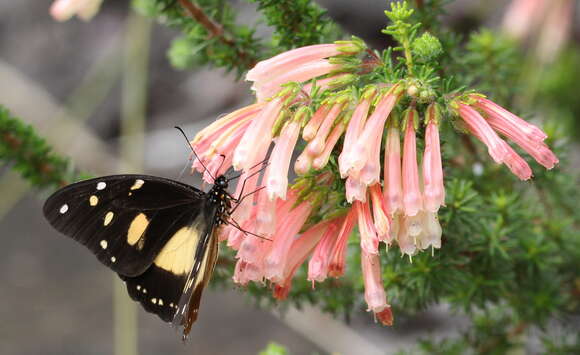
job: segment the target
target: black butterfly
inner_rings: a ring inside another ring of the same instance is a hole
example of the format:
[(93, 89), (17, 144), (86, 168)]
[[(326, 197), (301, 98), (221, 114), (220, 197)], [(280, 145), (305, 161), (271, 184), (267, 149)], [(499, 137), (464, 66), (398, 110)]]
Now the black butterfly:
[(46, 202), (43, 209), (45, 217), (57, 230), (88, 247), (102, 263), (113, 270), (125, 281), (129, 295), (134, 300), (140, 302), (146, 311), (157, 314), (161, 319), (183, 327), (183, 338), (187, 336), (198, 315), (201, 295), (211, 276), (218, 257), (218, 239), (215, 232), (218, 225), (231, 222), (232, 202), (241, 202), (226, 191), (230, 180), (223, 176), (215, 177), (215, 183), (208, 193), (183, 183), (159, 177), (143, 175), (113, 175), (79, 182), (65, 187), (53, 194)]

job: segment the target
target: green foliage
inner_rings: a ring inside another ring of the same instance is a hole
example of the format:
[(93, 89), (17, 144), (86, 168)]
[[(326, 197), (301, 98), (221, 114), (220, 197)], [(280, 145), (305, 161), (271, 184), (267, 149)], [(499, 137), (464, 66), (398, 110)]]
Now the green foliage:
[(63, 186), (76, 180), (76, 176), (72, 171), (68, 160), (55, 154), (45, 140), (38, 136), (32, 127), (23, 123), (21, 120), (11, 115), (9, 111), (0, 105), (0, 160), (14, 164), (13, 167), (16, 170), (35, 187), (46, 188), (53, 188)]
[(274, 32), (271, 45), (272, 49), (277, 52), (282, 49), (286, 50), (302, 46), (327, 42), (337, 34), (337, 28), (325, 17), (325, 11), (310, 0), (248, 0), (258, 4), (258, 10), (262, 12), (268, 25), (274, 28)]
[[(513, 91), (519, 89), (513, 85), (517, 78), (518, 63), (520, 62), (514, 42), (507, 38), (487, 30), (482, 30), (471, 35), (466, 46), (467, 54), (464, 56), (463, 61), (466, 83), (470, 86), (477, 86), (483, 93), (493, 93), (495, 100), (501, 104), (506, 103)], [(506, 85), (506, 83), (512, 83), (512, 85)]]
[(257, 62), (261, 56), (262, 45), (254, 35), (254, 30), (247, 26), (235, 24), (235, 12), (227, 2), (205, 0), (201, 1), (181, 0), (133, 0), (133, 7), (145, 15), (156, 17), (167, 26), (178, 29), (183, 35), (174, 41), (169, 52), (170, 61), (176, 68), (185, 69), (200, 65), (210, 65), (216, 67), (224, 68), (228, 71), (234, 70), (240, 76)]
[(283, 346), (274, 342), (270, 342), (265, 349), (259, 352), (259, 355), (288, 355), (288, 353), (287, 349)]

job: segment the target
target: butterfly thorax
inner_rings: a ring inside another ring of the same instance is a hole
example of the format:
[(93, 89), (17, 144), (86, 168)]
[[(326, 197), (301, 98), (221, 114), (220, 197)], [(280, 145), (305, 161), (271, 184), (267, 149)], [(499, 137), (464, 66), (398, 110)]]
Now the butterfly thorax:
[(208, 198), (209, 202), (217, 208), (214, 224), (218, 225), (223, 224), (226, 222), (224, 217), (228, 215), (231, 208), (231, 203), (232, 197), (227, 191), (228, 185), (228, 181), (226, 177), (221, 175), (215, 179), (215, 183), (211, 189), (208, 194)]

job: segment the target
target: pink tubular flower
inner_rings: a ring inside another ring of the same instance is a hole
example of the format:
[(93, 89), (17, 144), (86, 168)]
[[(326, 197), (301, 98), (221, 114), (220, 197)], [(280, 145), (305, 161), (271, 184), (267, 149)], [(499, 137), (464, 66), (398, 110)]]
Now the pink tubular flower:
[(417, 160), (415, 127), (414, 129), (415, 120), (418, 119), (418, 114), (413, 108), (406, 113), (406, 125), (403, 154), (403, 172), (402, 176), (403, 200), (404, 213), (408, 216), (415, 216), (422, 207), (422, 199), (421, 192), (419, 188), (419, 180)]
[(357, 209), (358, 222), (358, 226), (360, 235), (360, 239), (361, 249), (370, 254), (378, 254), (378, 249), (379, 239), (373, 223), (369, 205), (368, 203), (361, 202), (356, 200), (353, 204), (353, 208)]
[(508, 131), (513, 130), (523, 135), (528, 139), (535, 142), (542, 142), (547, 138), (547, 134), (539, 128), (517, 116), (491, 101), (479, 95), (470, 95), (470, 98), (477, 100), (473, 106), (481, 110), (488, 115), (490, 119), (492, 118), (496, 121), (498, 126), (504, 127)]
[(283, 101), (282, 97), (277, 97), (268, 103), (263, 109), (252, 121), (234, 152), (233, 161), (233, 165), (236, 170), (242, 170), (246, 171), (256, 163), (264, 159), (265, 156), (272, 139), (272, 128), (282, 109)]
[(400, 136), (399, 129), (394, 126), (388, 127), (384, 156), (384, 186), (383, 193), (385, 200), (385, 206), (388, 212), (392, 215), (403, 209), (403, 205), (402, 201), (403, 197), (402, 188), (401, 159)]
[(266, 278), (276, 283), (281, 283), (284, 278), (284, 269), (289, 253), (289, 249), (295, 237), (298, 233), (305, 222), (311, 211), (313, 206), (308, 202), (302, 202), (287, 214), (282, 216), (280, 222), (276, 227), (276, 232), (273, 238), (271, 249), (264, 261), (264, 273)]
[(390, 224), (381, 189), (379, 184), (375, 184), (369, 188), (370, 195), (372, 203), (372, 207), (374, 224), (379, 240), (385, 242), (390, 243), (391, 240), (389, 232), (390, 230)]
[(53, 18), (58, 21), (68, 21), (72, 16), (76, 15), (83, 20), (87, 21), (94, 17), (99, 10), (102, 0), (55, 0), (51, 6), (50, 13)]
[[(497, 136), (496, 131), (513, 141), (534, 158), (539, 163), (548, 169), (552, 169), (559, 160), (543, 141), (548, 137), (543, 131), (534, 125), (527, 122), (489, 100), (478, 94), (472, 94), (468, 97), (474, 103), (459, 103), (459, 113), (466, 121), (472, 133), (486, 144), (490, 153), (496, 162), (504, 162), (514, 174), (524, 181), (532, 177), (532, 172), (528, 164), (505, 142)], [(486, 117), (483, 117), (476, 109), (480, 110)]]
[(322, 151), (319, 155), (314, 158), (312, 165), (313, 168), (319, 170), (326, 166), (328, 162), (333, 149), (338, 141), (342, 135), (344, 131), (345, 127), (344, 123), (339, 122), (334, 128), (328, 137), (325, 145)]
[(377, 317), (384, 325), (392, 325), (392, 314), (390, 317), (384, 313), (386, 309), (390, 309), (390, 305), (387, 303), (385, 291), (381, 280), (380, 259), (378, 255), (361, 250), (361, 262), (365, 291), (365, 300), (368, 306), (368, 310), (376, 314), (383, 314), (379, 317)]
[(304, 82), (316, 77), (324, 75), (334, 71), (340, 70), (342, 66), (339, 64), (333, 64), (326, 60), (316, 60), (302, 65), (283, 73), (278, 76), (265, 81), (259, 81), (254, 83), (251, 89), (255, 90), (258, 101), (262, 101), (267, 99), (279, 92), (283, 87), (280, 85), (290, 82)]
[(353, 201), (357, 201), (366, 202), (366, 186), (361, 183), (358, 179), (349, 176), (346, 180), (345, 185), (346, 195), (346, 199), (349, 203), (353, 203)]
[(341, 277), (344, 273), (345, 267), (346, 251), (348, 240), (357, 221), (357, 214), (355, 208), (351, 208), (345, 217), (339, 231), (331, 252), (330, 254), (329, 273), (330, 277)]
[(287, 295), (290, 289), (292, 279), (298, 267), (304, 263), (306, 259), (312, 252), (316, 246), (329, 232), (329, 228), (334, 228), (333, 226), (337, 223), (336, 219), (321, 222), (311, 227), (305, 232), (293, 241), (289, 251), (289, 256), (284, 267), (283, 276), (284, 274), (282, 281), (278, 282), (274, 291), (274, 296), (278, 299), (284, 299)]
[(273, 77), (310, 62), (339, 55), (345, 53), (349, 53), (354, 54), (361, 50), (355, 43), (343, 42), (344, 43), (322, 44), (307, 46), (295, 49), (285, 52), (266, 60), (261, 61), (247, 73), (246, 80), (251, 81), (266, 81)]
[(364, 92), (350, 119), (344, 139), (343, 147), (345, 147), (339, 157), (339, 166), (341, 177), (346, 179), (350, 167), (346, 165), (347, 161), (346, 162), (349, 152), (346, 148), (354, 146), (363, 129), (370, 108), (371, 102), (376, 93), (376, 88), (372, 87)]
[(419, 250), (424, 250), (430, 246), (437, 249), (441, 247), (441, 242), (442, 230), (437, 218), (437, 214), (432, 212), (425, 211), (420, 214), (418, 222), (420, 225), (420, 233), (416, 236), (414, 236), (415, 244)]
[(506, 148), (506, 144), (494, 131), (482, 116), (477, 111), (467, 104), (459, 103), (458, 113), (465, 122), (469, 131), (484, 143), (487, 147), (490, 155), (496, 163), (500, 164), (504, 162), (505, 157), (508, 153), (508, 149)]
[(364, 49), (364, 45), (359, 41), (347, 41), (337, 42), (333, 44), (325, 44), (309, 46), (295, 49), (284, 53), (259, 63), (251, 70), (247, 73), (246, 80), (254, 82), (253, 89), (255, 90), (258, 101), (262, 101), (270, 97), (281, 90), (281, 85), (290, 82), (297, 82), (301, 83), (320, 76), (345, 69), (342, 64), (333, 64), (330, 60), (324, 59), (345, 55), (354, 55), (360, 52)]
[[(543, 141), (547, 136), (543, 131), (534, 125), (527, 122), (489, 100), (473, 95), (477, 100), (475, 107), (482, 110), (487, 116), (487, 121), (491, 127), (506, 137), (513, 141), (533, 157), (539, 163), (548, 169), (552, 169), (558, 162), (557, 158), (554, 154)], [(514, 153), (512, 149), (509, 153), (512, 157)]]
[(425, 148), (423, 158), (423, 181), (424, 189), (423, 196), (425, 209), (431, 212), (436, 212), (440, 206), (444, 204), (445, 196), (440, 148), (439, 135), (437, 124), (436, 106), (432, 105), (427, 110), (427, 124), (425, 136)]
[(305, 174), (311, 169), (314, 158), (309, 152), (308, 150), (304, 150), (300, 155), (295, 162), (294, 167), (294, 171), (299, 175), (303, 175)]
[(343, 154), (345, 154), (344, 170), (348, 171), (352, 170), (349, 174), (357, 174), (360, 172), (363, 184), (368, 185), (378, 182), (380, 171), (380, 158), (378, 153), (380, 150), (380, 143), (385, 124), (390, 113), (397, 101), (400, 95), (399, 90), (399, 86), (395, 85), (380, 99), (373, 113), (367, 120), (363, 130), (357, 140), (355, 145), (351, 147), (345, 147)]
[(512, 172), (515, 175), (522, 180), (526, 180), (530, 179), (532, 175), (532, 171), (530, 167), (524, 159), (515, 152), (512, 148), (508, 146), (508, 153), (505, 158), (504, 162)]
[(314, 282), (322, 282), (327, 278), (331, 259), (331, 253), (337, 238), (337, 232), (344, 222), (345, 217), (341, 217), (334, 220), (329, 224), (320, 241), (316, 246), (308, 265), (308, 280), (312, 282), (314, 287)]
[[(415, 243), (415, 238), (421, 231), (420, 227), (416, 224), (418, 220), (418, 216), (409, 217), (407, 216), (399, 215), (397, 239), (397, 243), (402, 254), (406, 254), (410, 256), (414, 255), (417, 251)], [(416, 236), (411, 235), (412, 233)]]
[(315, 136), (320, 126), (330, 111), (331, 105), (327, 103), (323, 103), (314, 114), (303, 129), (302, 138), (307, 141), (311, 141)]
[(324, 149), (327, 137), (331, 130), (336, 120), (340, 114), (344, 106), (344, 102), (335, 102), (322, 122), (316, 133), (314, 137), (309, 143), (306, 148), (311, 156), (317, 156), (321, 154)]
[(288, 173), (290, 162), (300, 131), (300, 123), (298, 120), (294, 120), (287, 123), (283, 128), (276, 142), (270, 158), (271, 162), (267, 172), (268, 177), (266, 179), (266, 189), (270, 199), (278, 198), (285, 199), (288, 183)]

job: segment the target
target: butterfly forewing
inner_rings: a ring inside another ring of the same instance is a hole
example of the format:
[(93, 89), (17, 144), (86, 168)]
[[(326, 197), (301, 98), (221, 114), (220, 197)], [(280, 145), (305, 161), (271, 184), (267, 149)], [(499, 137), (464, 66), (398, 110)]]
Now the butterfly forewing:
[(70, 185), (58, 191), (48, 199), (44, 206), (44, 213), (49, 222), (59, 231), (85, 245), (95, 254), (100, 261), (117, 273), (128, 276), (136, 276), (142, 274), (151, 264), (157, 255), (172, 236), (183, 227), (189, 225), (203, 207), (205, 200), (199, 190), (184, 184), (156, 177), (140, 175), (116, 175), (89, 180)]

